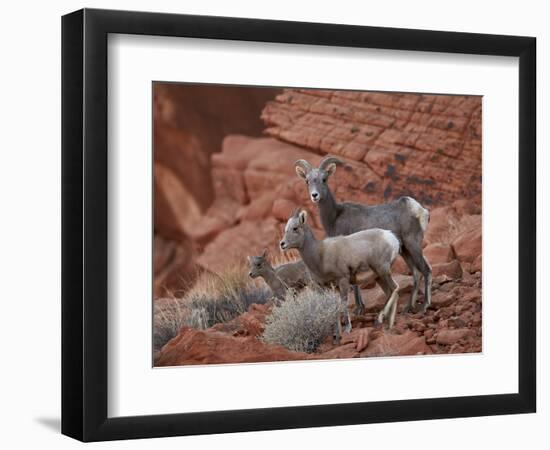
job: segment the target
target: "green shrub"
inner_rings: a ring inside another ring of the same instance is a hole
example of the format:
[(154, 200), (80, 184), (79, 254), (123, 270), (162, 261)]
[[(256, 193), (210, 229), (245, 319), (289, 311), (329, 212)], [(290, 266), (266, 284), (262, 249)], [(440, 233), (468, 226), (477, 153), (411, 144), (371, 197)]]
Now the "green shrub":
[(339, 314), (342, 309), (341, 301), (338, 295), (331, 291), (320, 291), (309, 289), (305, 289), (294, 298), (290, 294), (281, 305), (273, 308), (271, 314), (267, 317), (265, 330), (263, 336), (264, 342), (275, 345), (281, 345), (289, 350), (310, 353), (314, 352), (326, 337), (333, 335), (334, 327), (337, 322)]

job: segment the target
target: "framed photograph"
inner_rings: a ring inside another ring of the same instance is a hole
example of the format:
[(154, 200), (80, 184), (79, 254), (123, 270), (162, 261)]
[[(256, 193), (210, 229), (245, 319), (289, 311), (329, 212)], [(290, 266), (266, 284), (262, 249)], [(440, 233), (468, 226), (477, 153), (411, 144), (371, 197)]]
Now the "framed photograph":
[(536, 411), (536, 194), (536, 77), (536, 39), (523, 37), (231, 18), (83, 9), (62, 18), (62, 433), (83, 441), (92, 441), (522, 413)]

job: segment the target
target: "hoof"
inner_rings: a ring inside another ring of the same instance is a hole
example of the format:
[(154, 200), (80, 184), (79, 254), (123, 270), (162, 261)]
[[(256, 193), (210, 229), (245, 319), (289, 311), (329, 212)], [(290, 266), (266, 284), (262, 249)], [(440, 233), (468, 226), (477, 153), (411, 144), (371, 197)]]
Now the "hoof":
[(383, 313), (380, 313), (375, 320), (375, 325), (379, 325), (383, 324), (385, 318)]

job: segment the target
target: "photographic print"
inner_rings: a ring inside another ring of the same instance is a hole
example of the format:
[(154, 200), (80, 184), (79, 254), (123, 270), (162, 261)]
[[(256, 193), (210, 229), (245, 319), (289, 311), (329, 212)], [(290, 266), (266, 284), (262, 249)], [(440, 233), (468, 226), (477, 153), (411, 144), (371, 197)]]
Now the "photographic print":
[(482, 352), (482, 97), (464, 95), (285, 88), (154, 82), (152, 86), (153, 106), (154, 189), (153, 286), (153, 361), (154, 367), (471, 353)]

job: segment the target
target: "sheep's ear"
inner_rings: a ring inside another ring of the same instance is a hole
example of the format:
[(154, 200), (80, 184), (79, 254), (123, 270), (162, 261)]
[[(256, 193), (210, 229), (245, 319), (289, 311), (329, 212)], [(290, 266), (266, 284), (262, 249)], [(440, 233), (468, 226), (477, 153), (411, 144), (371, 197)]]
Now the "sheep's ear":
[(308, 173), (312, 168), (310, 164), (305, 160), (304, 159), (300, 159), (295, 162), (295, 170), (298, 176), (304, 179), (306, 179)]
[(266, 247), (263, 251), (262, 256), (261, 254), (262, 258), (266, 259), (265, 258), (267, 257), (268, 253), (268, 249)]
[(299, 223), (302, 225), (306, 223), (307, 217), (307, 212), (305, 211), (301, 211), (299, 214)]
[(251, 257), (250, 256), (246, 256), (248, 257), (246, 258), (248, 263), (250, 264), (251, 262)]
[(329, 175), (333, 175), (335, 173), (336, 169), (336, 165), (335, 163), (331, 163), (325, 169), (328, 174)]
[(295, 166), (295, 169), (296, 173), (300, 178), (305, 179), (306, 179), (307, 174), (305, 170), (300, 166)]

